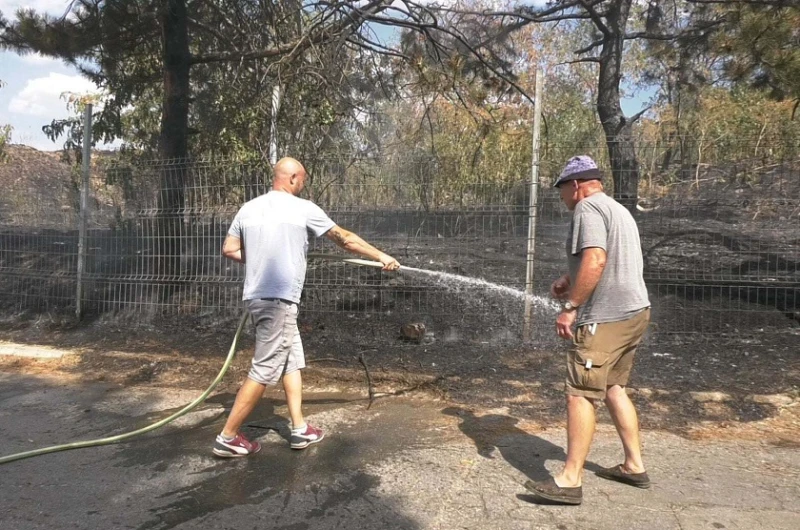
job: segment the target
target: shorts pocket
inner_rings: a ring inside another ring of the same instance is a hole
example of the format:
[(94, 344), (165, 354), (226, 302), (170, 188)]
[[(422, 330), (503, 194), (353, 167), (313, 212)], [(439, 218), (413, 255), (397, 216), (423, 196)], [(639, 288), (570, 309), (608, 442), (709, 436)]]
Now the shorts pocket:
[(600, 391), (604, 391), (607, 385), (609, 353), (589, 350), (581, 347), (576, 347), (570, 356), (568, 369), (569, 369), (570, 381), (575, 387)]
[(592, 345), (595, 338), (595, 334), (589, 331), (590, 325), (583, 325), (577, 327), (573, 336), (573, 343), (576, 348), (588, 349), (592, 349)]

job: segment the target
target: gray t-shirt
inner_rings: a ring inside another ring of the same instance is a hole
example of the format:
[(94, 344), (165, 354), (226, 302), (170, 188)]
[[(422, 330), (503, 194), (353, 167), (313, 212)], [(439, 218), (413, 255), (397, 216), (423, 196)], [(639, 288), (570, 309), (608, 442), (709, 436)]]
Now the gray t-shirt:
[(318, 238), (336, 225), (320, 207), (310, 201), (296, 197), (286, 192), (273, 190), (244, 204), (233, 220), (228, 235), (241, 239), (244, 252), (246, 273), (243, 291), (243, 300), (266, 298), (279, 298), (299, 303), (305, 279), (309, 230)]
[(576, 325), (626, 320), (638, 312), (650, 306), (648, 295), (643, 276), (643, 261), (638, 228), (630, 212), (614, 199), (603, 193), (596, 193), (578, 202), (574, 211), (566, 246), (570, 278), (574, 283), (580, 264), (580, 254), (583, 249), (595, 247), (606, 250), (606, 265), (598, 284), (590, 297), (579, 309)]

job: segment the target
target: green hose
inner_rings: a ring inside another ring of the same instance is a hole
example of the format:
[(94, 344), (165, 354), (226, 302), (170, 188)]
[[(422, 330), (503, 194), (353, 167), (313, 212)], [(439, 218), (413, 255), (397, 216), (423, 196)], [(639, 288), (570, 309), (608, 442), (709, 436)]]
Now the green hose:
[(214, 388), (218, 385), (229, 368), (234, 358), (239, 337), (247, 320), (249, 313), (245, 312), (242, 316), (225, 362), (217, 376), (205, 392), (182, 409), (166, 418), (140, 429), (118, 435), (100, 439), (77, 442), (43, 448), (0, 457), (0, 465), (11, 462), (45, 454), (72, 449), (106, 445), (123, 441), (159, 428), (171, 422), (189, 412), (206, 399)]

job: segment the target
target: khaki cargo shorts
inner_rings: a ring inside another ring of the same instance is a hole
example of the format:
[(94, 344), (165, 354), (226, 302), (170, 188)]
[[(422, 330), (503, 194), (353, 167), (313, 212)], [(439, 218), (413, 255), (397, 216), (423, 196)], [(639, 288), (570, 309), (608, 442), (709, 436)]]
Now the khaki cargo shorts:
[(574, 345), (567, 355), (567, 368), (566, 391), (568, 395), (581, 396), (592, 399), (604, 399), (607, 388), (615, 385), (626, 386), (629, 379), (637, 346), (642, 340), (650, 319), (650, 309), (648, 308), (623, 321), (583, 325), (577, 329), (573, 339)]

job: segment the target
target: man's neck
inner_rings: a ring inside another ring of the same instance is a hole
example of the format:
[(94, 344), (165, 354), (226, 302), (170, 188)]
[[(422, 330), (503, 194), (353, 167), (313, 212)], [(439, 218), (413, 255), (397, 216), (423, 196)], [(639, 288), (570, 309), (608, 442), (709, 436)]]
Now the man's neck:
[(599, 193), (603, 193), (604, 191), (602, 187), (588, 187), (581, 190), (581, 200), (582, 200)]

